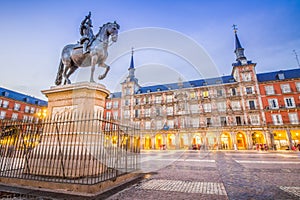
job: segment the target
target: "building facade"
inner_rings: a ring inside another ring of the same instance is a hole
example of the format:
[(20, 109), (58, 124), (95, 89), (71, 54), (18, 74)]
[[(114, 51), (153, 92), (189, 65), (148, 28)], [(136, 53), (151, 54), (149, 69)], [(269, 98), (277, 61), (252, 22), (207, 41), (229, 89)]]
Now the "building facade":
[(4, 88), (0, 87), (0, 119), (8, 119), (17, 121), (32, 122), (33, 122), (42, 117), (46, 115), (47, 107), (47, 101), (42, 100), (31, 96), (27, 95), (14, 91)]
[(135, 77), (134, 59), (132, 51), (129, 74), (123, 83), (121, 92), (111, 94), (106, 103), (105, 116), (109, 119), (118, 119), (124, 124), (129, 124), (139, 127), (141, 131), (141, 149), (183, 149), (192, 148), (197, 149), (201, 148), (218, 150), (223, 149), (255, 149), (268, 147), (280, 149), (292, 148), (292, 146), (300, 142), (299, 134), (300, 134), (299, 120), (300, 69), (256, 74), (255, 68), (256, 64), (247, 60), (235, 29), (235, 47), (236, 61), (233, 66), (231, 75), (205, 79), (174, 83), (141, 87)]

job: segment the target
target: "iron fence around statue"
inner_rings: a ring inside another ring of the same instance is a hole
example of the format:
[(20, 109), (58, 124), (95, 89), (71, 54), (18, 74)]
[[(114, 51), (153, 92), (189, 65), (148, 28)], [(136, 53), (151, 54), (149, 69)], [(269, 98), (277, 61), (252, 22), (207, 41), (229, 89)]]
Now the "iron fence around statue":
[(66, 113), (68, 114), (58, 115), (34, 122), (21, 122), (5, 120), (0, 120), (0, 177), (27, 179), (42, 181), (82, 184), (94, 184), (113, 179), (124, 174), (139, 170), (139, 166), (140, 139), (139, 130), (129, 126), (123, 126), (115, 122), (102, 119), (99, 114), (89, 113)]

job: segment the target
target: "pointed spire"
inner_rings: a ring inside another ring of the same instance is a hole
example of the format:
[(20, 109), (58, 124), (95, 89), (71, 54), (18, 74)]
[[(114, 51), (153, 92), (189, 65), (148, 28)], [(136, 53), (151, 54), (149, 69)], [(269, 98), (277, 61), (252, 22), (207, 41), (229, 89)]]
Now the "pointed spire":
[(236, 61), (241, 62), (241, 64), (246, 64), (247, 62), (247, 60), (244, 54), (244, 48), (242, 48), (241, 44), (237, 35), (237, 25), (234, 25), (232, 26), (235, 34), (235, 49), (234, 53), (236, 54)]
[(134, 48), (132, 46), (131, 53), (131, 60), (129, 69), (134, 69), (134, 61), (133, 56), (134, 52)]

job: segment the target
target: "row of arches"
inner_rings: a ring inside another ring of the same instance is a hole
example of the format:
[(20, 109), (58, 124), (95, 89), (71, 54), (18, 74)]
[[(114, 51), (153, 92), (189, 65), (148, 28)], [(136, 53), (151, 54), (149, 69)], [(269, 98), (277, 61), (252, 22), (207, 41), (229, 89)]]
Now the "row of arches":
[(198, 148), (213, 149), (217, 150), (222, 149), (235, 149), (233, 148), (242, 149), (247, 149), (251, 146), (258, 144), (263, 144), (267, 143), (265, 135), (261, 132), (253, 132), (251, 135), (251, 142), (248, 138), (247, 134), (244, 132), (231, 133), (227, 132), (218, 133), (214, 132), (206, 133), (177, 133), (159, 132), (154, 135), (149, 134), (145, 134), (143, 138), (145, 142), (141, 145), (143, 149), (160, 149), (164, 148), (171, 149), (188, 149), (192, 148), (196, 146)]

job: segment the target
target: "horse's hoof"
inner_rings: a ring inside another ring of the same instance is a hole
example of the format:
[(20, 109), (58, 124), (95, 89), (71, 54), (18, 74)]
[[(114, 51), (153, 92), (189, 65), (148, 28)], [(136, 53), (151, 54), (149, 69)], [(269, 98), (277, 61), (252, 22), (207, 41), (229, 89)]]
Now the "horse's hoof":
[(103, 77), (102, 75), (97, 78), (100, 80), (104, 79), (104, 75)]

